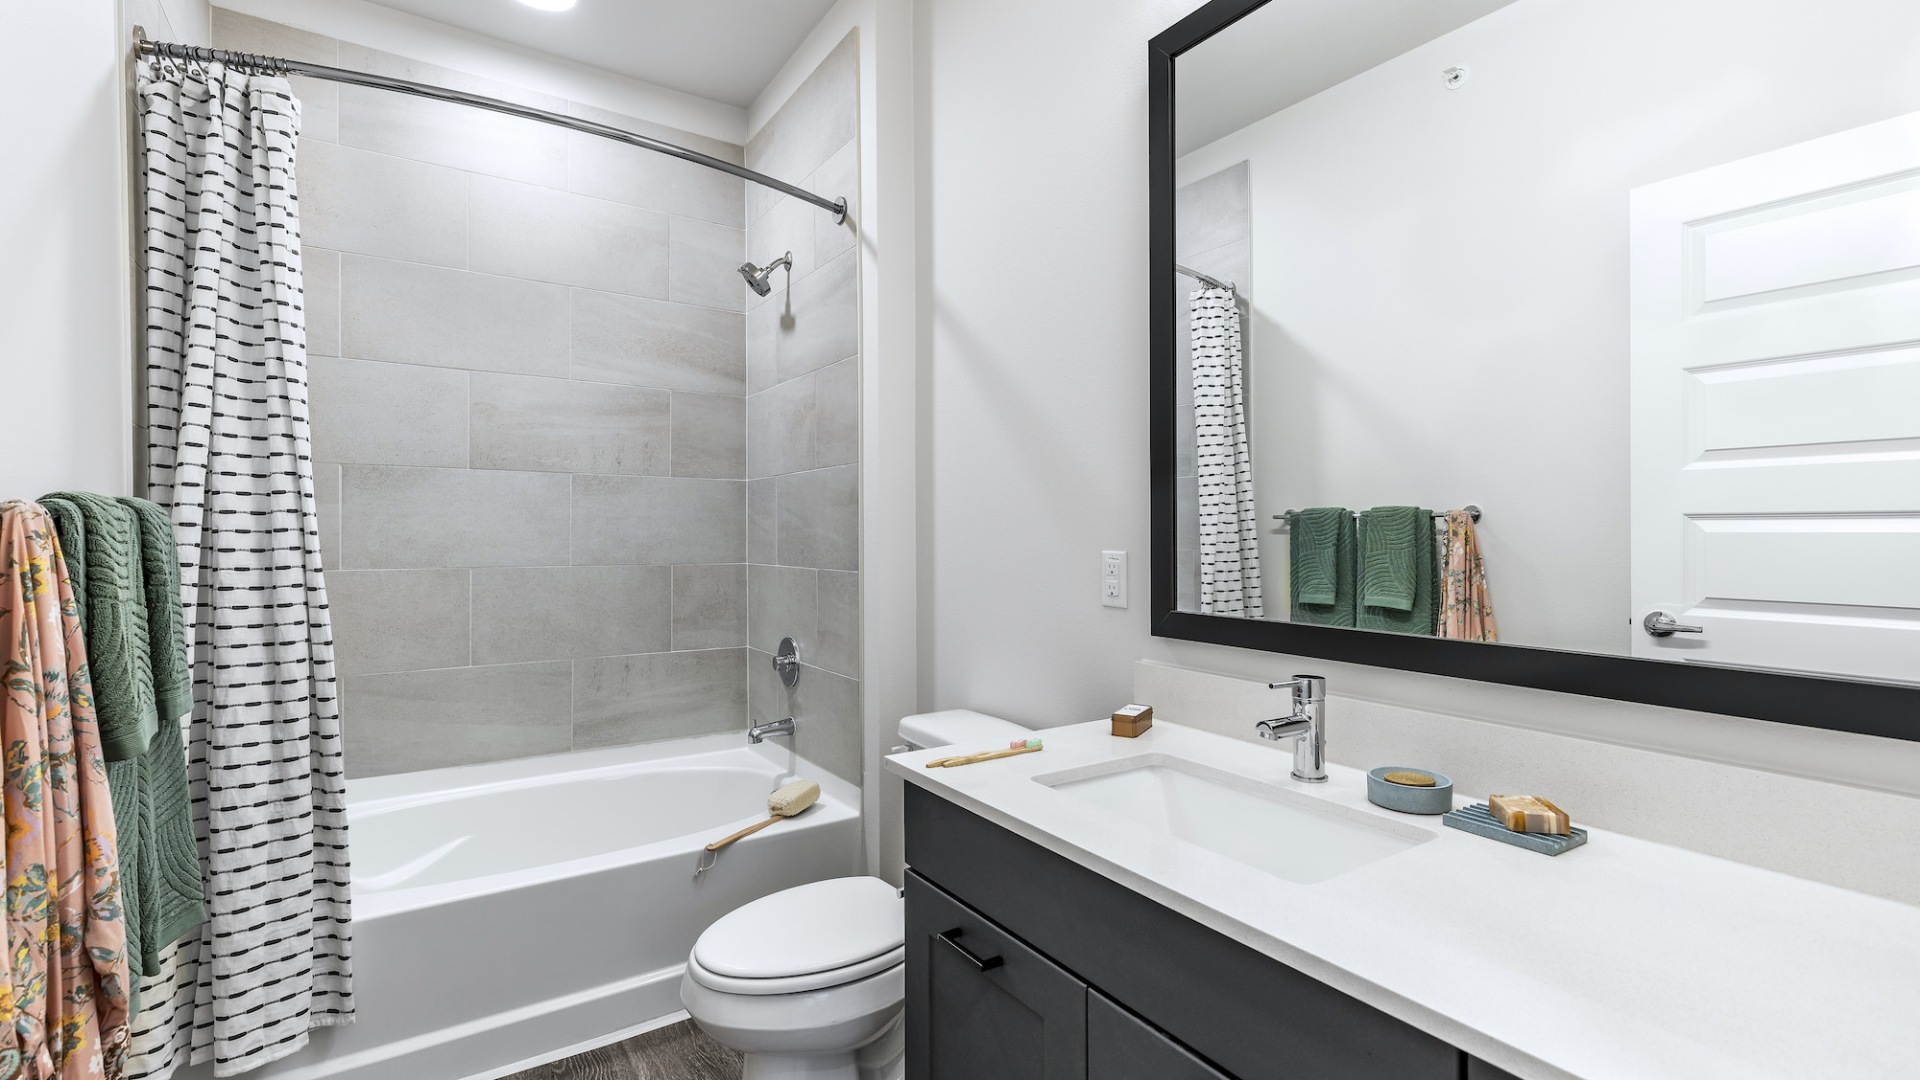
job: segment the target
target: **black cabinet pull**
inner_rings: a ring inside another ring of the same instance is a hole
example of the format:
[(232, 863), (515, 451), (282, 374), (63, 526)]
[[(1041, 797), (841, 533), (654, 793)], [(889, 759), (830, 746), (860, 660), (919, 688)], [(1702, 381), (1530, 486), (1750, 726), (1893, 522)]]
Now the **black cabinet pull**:
[(962, 928), (954, 928), (935, 936), (954, 950), (980, 971), (984, 972), (1002, 966), (1004, 962), (1003, 958), (997, 955), (985, 958), (979, 957), (955, 940), (962, 932)]

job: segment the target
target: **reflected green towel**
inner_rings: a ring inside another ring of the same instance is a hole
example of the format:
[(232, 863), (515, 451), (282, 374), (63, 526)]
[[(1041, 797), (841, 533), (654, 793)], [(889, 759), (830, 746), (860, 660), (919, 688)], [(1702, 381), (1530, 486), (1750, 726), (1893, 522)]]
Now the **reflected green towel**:
[(1299, 624), (1350, 627), (1355, 626), (1355, 526), (1353, 514), (1345, 507), (1319, 507), (1289, 512), (1289, 558), (1291, 621)]
[(1377, 507), (1362, 514), (1358, 523), (1358, 599), (1355, 624), (1358, 628), (1431, 636), (1437, 628), (1439, 577), (1432, 511), (1415, 506)]

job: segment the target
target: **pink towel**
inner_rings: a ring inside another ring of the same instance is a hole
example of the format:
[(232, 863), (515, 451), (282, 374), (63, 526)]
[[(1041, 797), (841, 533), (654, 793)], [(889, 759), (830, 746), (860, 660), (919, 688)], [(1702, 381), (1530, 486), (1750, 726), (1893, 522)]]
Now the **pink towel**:
[(1446, 513), (1447, 533), (1443, 558), (1442, 605), (1436, 637), (1486, 642), (1497, 642), (1498, 635), (1493, 608), (1489, 597), (1483, 561), (1478, 545), (1471, 513), (1464, 510), (1453, 510)]

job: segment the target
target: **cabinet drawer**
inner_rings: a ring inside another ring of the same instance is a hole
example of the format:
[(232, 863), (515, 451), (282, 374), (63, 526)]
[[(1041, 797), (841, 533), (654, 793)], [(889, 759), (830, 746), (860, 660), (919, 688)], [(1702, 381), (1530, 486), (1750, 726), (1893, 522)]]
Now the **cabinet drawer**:
[(1087, 1004), (1087, 1048), (1089, 1080), (1233, 1080), (1155, 1028), (1129, 1013), (1096, 990), (1089, 990)]
[(907, 1076), (915, 1080), (1082, 1080), (1086, 1077), (1086, 987), (1083, 982), (916, 875), (908, 874), (906, 885), (907, 921)]

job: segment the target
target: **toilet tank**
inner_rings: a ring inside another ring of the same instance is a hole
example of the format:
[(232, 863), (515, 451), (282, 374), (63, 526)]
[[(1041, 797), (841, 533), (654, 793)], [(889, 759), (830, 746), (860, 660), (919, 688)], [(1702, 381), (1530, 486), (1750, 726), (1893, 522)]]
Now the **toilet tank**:
[(969, 710), (955, 709), (909, 716), (902, 719), (899, 725), (899, 737), (917, 750), (961, 744), (978, 745), (982, 749), (1006, 745), (1014, 739), (1023, 739), (1033, 735), (1031, 729), (1004, 719)]

